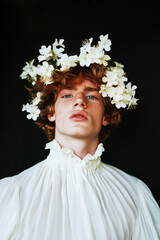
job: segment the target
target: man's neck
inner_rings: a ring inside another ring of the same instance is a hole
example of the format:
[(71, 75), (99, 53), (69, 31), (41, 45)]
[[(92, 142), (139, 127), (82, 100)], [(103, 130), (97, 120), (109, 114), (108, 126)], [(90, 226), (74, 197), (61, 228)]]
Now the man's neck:
[(63, 138), (57, 135), (55, 137), (56, 141), (60, 144), (61, 147), (67, 148), (73, 151), (75, 155), (82, 159), (89, 153), (92, 155), (96, 152), (97, 147), (99, 143), (99, 139), (98, 137), (93, 139), (86, 139), (76, 138), (65, 136), (63, 136)]

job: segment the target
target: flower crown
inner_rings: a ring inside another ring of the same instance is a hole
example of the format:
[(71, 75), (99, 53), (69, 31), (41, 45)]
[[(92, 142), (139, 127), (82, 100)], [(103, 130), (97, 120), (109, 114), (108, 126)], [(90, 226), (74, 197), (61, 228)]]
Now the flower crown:
[[(104, 36), (102, 34), (99, 38), (98, 44), (91, 46), (93, 38), (83, 41), (79, 56), (75, 55), (69, 56), (65, 53), (63, 53), (65, 48), (63, 39), (57, 40), (56, 38), (55, 42), (47, 47), (43, 45), (39, 51), (38, 61), (43, 63), (36, 66), (34, 64), (34, 58), (31, 62), (26, 62), (26, 65), (23, 69), (23, 73), (19, 76), (23, 79), (26, 79), (33, 84), (34, 86), (39, 79), (44, 82), (45, 85), (52, 84), (54, 80), (53, 76), (55, 72), (68, 70), (70, 68), (79, 65), (82, 67), (89, 67), (91, 64), (96, 63), (104, 66), (105, 70), (105, 74), (102, 79), (103, 83), (100, 87), (100, 92), (103, 97), (109, 97), (112, 105), (113, 104), (118, 108), (126, 108), (128, 109), (137, 105), (138, 99), (135, 98), (135, 89), (137, 88), (134, 84), (132, 87), (130, 82), (125, 84), (128, 80), (123, 69), (124, 65), (117, 63), (119, 62), (114, 62), (115, 66), (110, 66), (109, 62), (111, 61), (111, 57), (105, 53), (110, 51), (111, 41), (108, 37), (108, 34)], [(41, 94), (42, 93), (38, 92), (36, 97), (29, 103), (23, 106), (22, 111), (26, 111), (29, 113), (26, 118), (36, 121), (40, 113), (38, 105), (41, 100)]]

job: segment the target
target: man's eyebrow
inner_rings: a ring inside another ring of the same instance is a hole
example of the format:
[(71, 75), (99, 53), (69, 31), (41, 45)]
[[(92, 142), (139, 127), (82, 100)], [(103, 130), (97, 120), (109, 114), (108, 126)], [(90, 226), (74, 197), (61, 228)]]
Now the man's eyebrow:
[[(99, 88), (97, 87), (93, 88), (95, 87), (86, 87), (85, 89), (84, 87), (84, 92), (95, 91), (99, 91)], [(76, 87), (72, 86), (66, 86), (66, 87), (61, 90), (76, 90)]]
[(64, 90), (71, 90), (75, 88), (72, 86), (67, 86), (61, 89)]
[(98, 91), (99, 90), (97, 86), (97, 88), (90, 87), (86, 87), (84, 90), (85, 92), (92, 91)]

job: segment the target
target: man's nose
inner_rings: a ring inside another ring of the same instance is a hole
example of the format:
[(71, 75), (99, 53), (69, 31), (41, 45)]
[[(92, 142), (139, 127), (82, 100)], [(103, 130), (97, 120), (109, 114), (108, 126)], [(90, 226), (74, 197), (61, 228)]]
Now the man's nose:
[(79, 107), (86, 108), (87, 106), (85, 96), (82, 94), (77, 94), (79, 95), (75, 96), (74, 105), (74, 107)]

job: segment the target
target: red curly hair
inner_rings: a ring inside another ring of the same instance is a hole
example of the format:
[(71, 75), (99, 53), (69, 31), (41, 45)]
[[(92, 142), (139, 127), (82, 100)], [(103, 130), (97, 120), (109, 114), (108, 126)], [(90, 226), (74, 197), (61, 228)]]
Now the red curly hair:
[[(35, 123), (42, 128), (45, 132), (47, 136), (49, 141), (53, 140), (55, 136), (55, 123), (48, 120), (48, 115), (54, 115), (54, 106), (57, 99), (58, 93), (63, 89), (74, 85), (84, 80), (88, 80), (92, 82), (98, 86), (100, 90), (100, 85), (103, 83), (102, 78), (106, 72), (103, 66), (95, 63), (88, 66), (90, 67), (85, 67), (77, 66), (65, 71), (61, 71), (57, 72), (52, 75), (52, 79), (53, 83), (47, 85), (42, 81), (41, 76), (37, 81), (35, 85), (31, 88), (27, 88), (30, 92), (33, 98), (36, 96), (37, 92), (41, 92), (41, 100), (37, 107), (40, 109), (40, 115)], [(114, 128), (117, 127), (121, 119), (121, 110), (116, 108), (115, 106), (111, 104), (110, 98), (102, 98), (105, 108), (105, 113), (108, 118), (109, 124), (106, 126), (102, 126), (99, 136), (100, 142), (104, 142), (107, 139)]]

